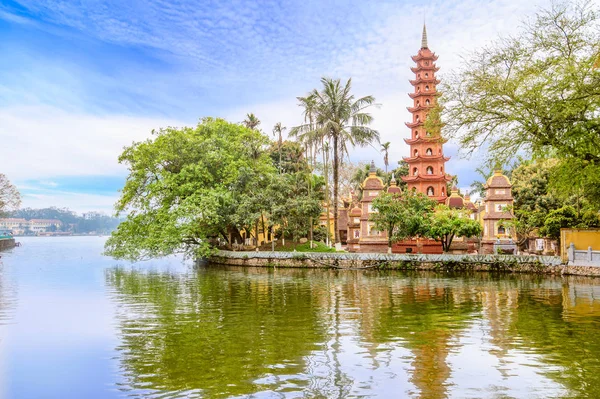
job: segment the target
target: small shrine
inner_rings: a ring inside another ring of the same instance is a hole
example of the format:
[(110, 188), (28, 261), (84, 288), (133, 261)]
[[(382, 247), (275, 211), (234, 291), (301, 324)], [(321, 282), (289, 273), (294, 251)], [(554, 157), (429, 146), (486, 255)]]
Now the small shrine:
[[(511, 211), (513, 204), (512, 190), (512, 185), (508, 177), (501, 172), (498, 168), (494, 173), (487, 181), (485, 187), (486, 191), (484, 213), (482, 218), (483, 222), (483, 237), (481, 243), (481, 248), (483, 253), (496, 253), (494, 247), (503, 246), (514, 246), (515, 232), (505, 223), (515, 218)], [(516, 251), (516, 246), (512, 252)]]

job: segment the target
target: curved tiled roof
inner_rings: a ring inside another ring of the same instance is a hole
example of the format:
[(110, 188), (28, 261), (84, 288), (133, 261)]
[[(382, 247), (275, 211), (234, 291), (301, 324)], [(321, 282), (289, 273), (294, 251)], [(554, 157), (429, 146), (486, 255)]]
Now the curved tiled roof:
[(357, 216), (361, 216), (362, 214), (362, 209), (357, 206), (356, 206), (350, 210), (349, 216), (353, 217)]
[(486, 187), (493, 188), (509, 188), (513, 186), (507, 176), (504, 175), (501, 170), (495, 170), (493, 175), (489, 178), (488, 179), (486, 183)]

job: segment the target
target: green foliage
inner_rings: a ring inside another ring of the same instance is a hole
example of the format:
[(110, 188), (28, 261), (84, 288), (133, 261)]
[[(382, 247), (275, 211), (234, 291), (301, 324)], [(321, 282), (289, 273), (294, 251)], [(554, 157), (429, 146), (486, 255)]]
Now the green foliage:
[(136, 143), (125, 149), (118, 161), (128, 166), (130, 172), (116, 208), (118, 214), (127, 213), (127, 218), (106, 242), (106, 252), (114, 257), (134, 260), (167, 255), (178, 251), (197, 256), (209, 255), (211, 247), (210, 241), (220, 235), (226, 239), (230, 227), (244, 228), (260, 213), (261, 202), (251, 197), (250, 193), (258, 193), (270, 184), (270, 178), (275, 172), (268, 154), (263, 149), (269, 140), (259, 132), (219, 119), (205, 118), (194, 128), (166, 128), (154, 133), (156, 137), (143, 142)]
[(309, 172), (309, 166), (304, 156), (303, 149), (298, 142), (290, 141), (285, 141), (280, 144), (278, 143), (272, 143), (270, 150), (270, 156), (276, 169), (282, 173), (286, 173)]
[(327, 228), (324, 226), (319, 226), (314, 229), (313, 234), (313, 240), (317, 242), (325, 242), (327, 237)]
[(483, 147), (489, 151), (493, 158), (504, 161), (526, 151), (538, 157), (552, 157), (558, 159), (549, 182), (552, 189), (563, 197), (585, 198), (596, 209), (600, 209), (600, 121), (598, 117), (600, 110), (600, 57), (598, 47), (600, 40), (600, 14), (597, 7), (589, 3), (564, 1), (538, 11), (534, 20), (524, 25), (520, 33), (477, 51), (465, 64), (466, 68), (447, 79), (442, 88), (445, 103), (444, 118), (448, 123), (446, 127), (449, 134), (459, 139), (461, 145), (470, 153)]
[(573, 189), (577, 179), (571, 182), (571, 189), (559, 190), (556, 185), (556, 180), (560, 176), (566, 176), (569, 172), (563, 169), (562, 161), (557, 159), (538, 159), (522, 162), (512, 173), (512, 192), (514, 199), (514, 208), (515, 220), (513, 224), (521, 241), (536, 232), (543, 236), (547, 236), (558, 239), (560, 235), (560, 228), (577, 227), (593, 227), (598, 225), (597, 208), (579, 191)]
[(348, 154), (348, 148), (357, 145), (363, 147), (368, 145), (375, 141), (379, 142), (379, 133), (369, 127), (374, 117), (364, 111), (376, 103), (373, 96), (367, 96), (356, 99), (351, 92), (351, 78), (343, 85), (339, 79), (321, 78), (322, 90), (314, 89), (306, 98), (299, 98), (306, 111), (305, 116), (309, 122), (292, 129), (291, 134), (297, 136), (306, 136), (320, 138), (322, 145), (328, 138), (331, 142), (331, 147), (333, 155), (333, 206), (335, 242), (339, 242), (338, 218), (339, 186), (339, 170), (344, 155)]
[(472, 237), (481, 235), (481, 226), (479, 222), (470, 218), (467, 210), (450, 208), (444, 205), (438, 205), (430, 218), (429, 226), (425, 235), (442, 243), (443, 251), (446, 252), (450, 249), (454, 237)]
[(19, 192), (15, 186), (11, 183), (5, 175), (0, 173), (0, 217), (6, 213), (18, 209), (21, 203), (21, 197)]
[(575, 208), (569, 205), (567, 205), (550, 212), (544, 222), (544, 226), (540, 229), (540, 233), (546, 236), (556, 239), (560, 239), (560, 228), (591, 228), (600, 226), (600, 221), (597, 212), (589, 210), (582, 214), (578, 214)]
[(600, 71), (597, 66), (600, 32), (598, 28), (599, 14), (589, 5), (564, 1), (538, 11), (534, 20), (524, 25), (519, 33), (478, 51), (465, 64), (466, 68), (454, 75), (443, 85), (445, 112), (444, 118), (452, 135), (458, 137), (463, 147), (471, 152), (484, 145), (500, 160), (512, 157), (521, 149), (544, 155), (551, 152), (562, 158), (570, 157), (600, 163), (600, 123), (597, 118), (600, 105)]
[(394, 242), (424, 234), (427, 230), (427, 224), (429, 220), (429, 216), (435, 205), (435, 201), (433, 201), (421, 193), (411, 190), (404, 190), (400, 195), (396, 194), (382, 193), (374, 199), (372, 205), (375, 212), (370, 215), (370, 220), (374, 222), (376, 229), (387, 232), (388, 236), (388, 247), (391, 247)]

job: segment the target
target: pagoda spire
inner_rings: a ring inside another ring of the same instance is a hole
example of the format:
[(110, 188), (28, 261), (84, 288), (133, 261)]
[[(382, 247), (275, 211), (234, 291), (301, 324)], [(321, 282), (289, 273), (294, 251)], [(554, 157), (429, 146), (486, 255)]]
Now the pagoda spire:
[(428, 48), (427, 40), (427, 36), (426, 25), (424, 22), (422, 34), (421, 48), (426, 49), (424, 48)]

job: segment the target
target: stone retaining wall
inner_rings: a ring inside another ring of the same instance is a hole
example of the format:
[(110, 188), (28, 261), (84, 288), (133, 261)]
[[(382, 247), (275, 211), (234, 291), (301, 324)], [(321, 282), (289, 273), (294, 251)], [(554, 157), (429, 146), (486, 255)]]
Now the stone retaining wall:
[(15, 246), (15, 239), (13, 238), (3, 238), (1, 239), (0, 240), (0, 251), (3, 250), (7, 249), (12, 248)]
[(212, 263), (231, 266), (256, 267), (314, 268), (357, 269), (392, 269), (405, 270), (492, 271), (549, 274), (560, 275), (565, 274), (587, 276), (600, 276), (600, 268), (587, 266), (570, 266), (562, 265), (559, 257), (494, 255), (430, 255), (420, 254), (416, 255), (396, 254), (320, 253), (268, 252), (239, 252), (221, 251), (207, 260)]

